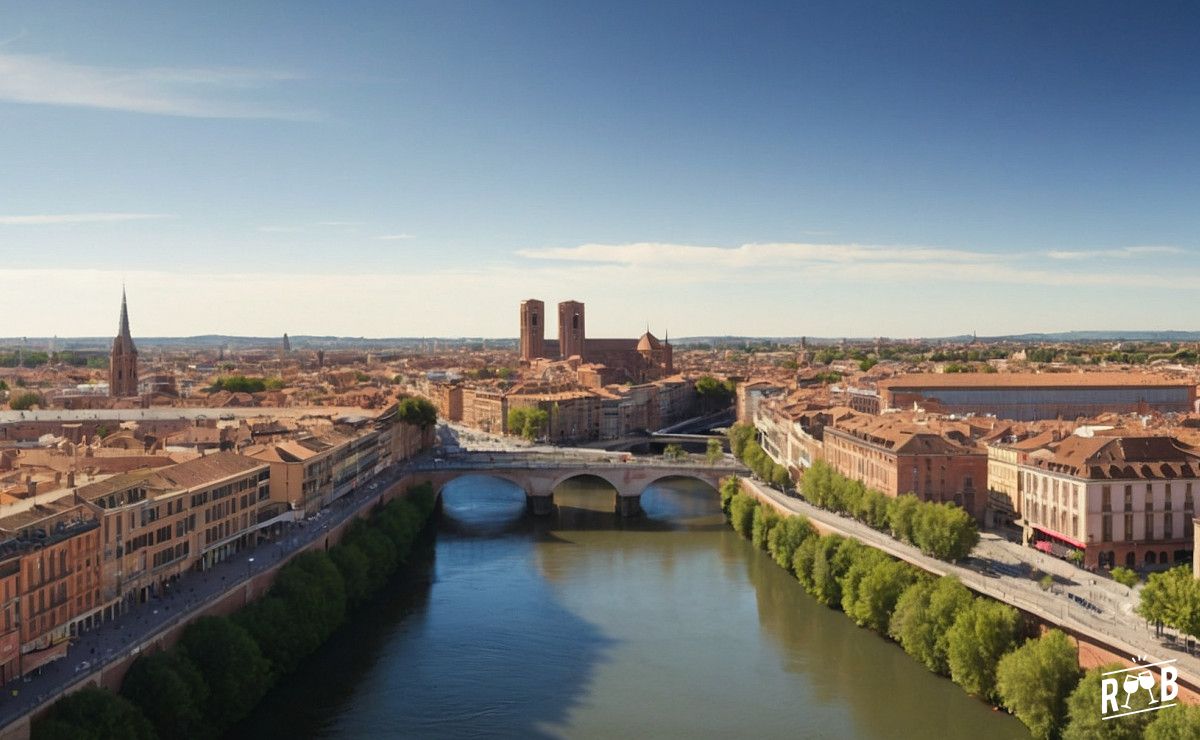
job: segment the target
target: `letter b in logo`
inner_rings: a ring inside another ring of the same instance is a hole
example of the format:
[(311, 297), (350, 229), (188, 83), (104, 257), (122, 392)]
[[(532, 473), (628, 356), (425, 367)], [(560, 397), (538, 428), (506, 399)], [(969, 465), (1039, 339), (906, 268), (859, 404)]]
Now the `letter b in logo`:
[(1171, 701), (1178, 697), (1177, 671), (1175, 667), (1171, 665), (1166, 665), (1162, 667), (1161, 676), (1160, 699), (1163, 702)]

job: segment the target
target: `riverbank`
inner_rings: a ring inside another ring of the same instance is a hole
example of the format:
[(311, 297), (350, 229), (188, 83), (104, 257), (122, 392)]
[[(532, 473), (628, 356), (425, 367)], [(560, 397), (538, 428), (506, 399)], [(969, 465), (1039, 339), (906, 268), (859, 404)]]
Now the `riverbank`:
[[(949, 677), (971, 694), (992, 703), (1002, 704), (1025, 721), (1038, 737), (1056, 736), (1063, 728), (1092, 722), (1092, 683), (1099, 684), (1097, 669), (1112, 670), (1133, 664), (1112, 653), (1096, 657), (1078, 636), (1064, 632), (1038, 614), (1023, 612), (986, 594), (974, 598), (943, 563), (929, 567), (928, 558), (909, 551), (898, 557), (887, 551), (903, 545), (892, 540), (892, 547), (876, 547), (872, 541), (829, 525), (827, 519), (813, 523), (796, 509), (795, 502), (749, 480), (730, 478), (722, 483), (721, 500), (732, 528), (790, 572), (808, 592), (824, 604), (840, 609), (853, 621), (897, 642), (932, 671)], [(1178, 694), (1182, 703), (1197, 704), (1195, 691), (1181, 684)], [(1118, 723), (1145, 726), (1148, 721), (1163, 718), (1143, 716), (1118, 719)], [(1047, 660), (1059, 662), (1058, 678), (1046, 677)], [(1030, 692), (1024, 687), (1042, 681), (1057, 681)]]
[(368, 518), (355, 517), (344, 530), (330, 534), (340, 540), (328, 548), (309, 548), (282, 567), (266, 596), (239, 609), (231, 617), (206, 614), (183, 627), (175, 644), (137, 656), (121, 682), (120, 697), (109, 688), (88, 686), (59, 700), (32, 724), (32, 738), (65, 737), (103, 724), (117, 737), (200, 737), (216, 735), (250, 711), (270, 685), (296, 668), (300, 661), (326, 640), (351, 612), (377, 591), (406, 556), (435, 508), (435, 495), (428, 484), (406, 489), (405, 495), (373, 510)]

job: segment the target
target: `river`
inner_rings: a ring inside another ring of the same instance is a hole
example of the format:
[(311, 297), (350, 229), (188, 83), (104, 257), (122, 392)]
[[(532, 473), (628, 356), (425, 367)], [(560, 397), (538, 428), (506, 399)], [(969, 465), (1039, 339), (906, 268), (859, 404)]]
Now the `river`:
[(547, 518), (524, 517), (521, 491), (496, 479), (472, 477), (448, 485), (438, 535), (391, 584), (392, 592), (359, 614), (297, 672), (278, 686), (232, 736), (250, 738), (478, 737), (482, 736), (600, 738), (623, 737), (1004, 738), (1029, 737), (1019, 721), (965, 695), (955, 684), (933, 675), (892, 644), (811, 599), (788, 574), (726, 527), (712, 489), (683, 480), (656, 485), (643, 496), (644, 518), (623, 521), (612, 514), (613, 494), (602, 481), (572, 480), (554, 492), (559, 512)]

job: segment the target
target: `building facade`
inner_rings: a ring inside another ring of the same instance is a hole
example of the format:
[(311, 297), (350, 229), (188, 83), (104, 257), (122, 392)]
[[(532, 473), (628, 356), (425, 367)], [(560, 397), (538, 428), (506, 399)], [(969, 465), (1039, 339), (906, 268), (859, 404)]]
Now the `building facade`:
[(1072, 549), (1083, 550), (1085, 567), (1158, 568), (1184, 562), (1192, 558), (1195, 498), (1200, 492), (1200, 457), (1169, 436), (1083, 438), (1071, 435), (1051, 452), (1032, 454), (1020, 467), (1024, 519), (1033, 531), (1031, 541), (1041, 549), (1061, 555)]

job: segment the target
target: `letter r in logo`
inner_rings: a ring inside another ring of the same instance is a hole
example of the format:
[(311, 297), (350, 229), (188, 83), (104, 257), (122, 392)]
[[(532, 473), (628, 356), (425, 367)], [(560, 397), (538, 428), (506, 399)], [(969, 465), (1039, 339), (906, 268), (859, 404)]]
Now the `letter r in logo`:
[(1105, 714), (1118, 711), (1119, 707), (1117, 699), (1118, 689), (1118, 680), (1114, 678), (1103, 678), (1101, 682), (1101, 705), (1102, 703), (1101, 713)]

